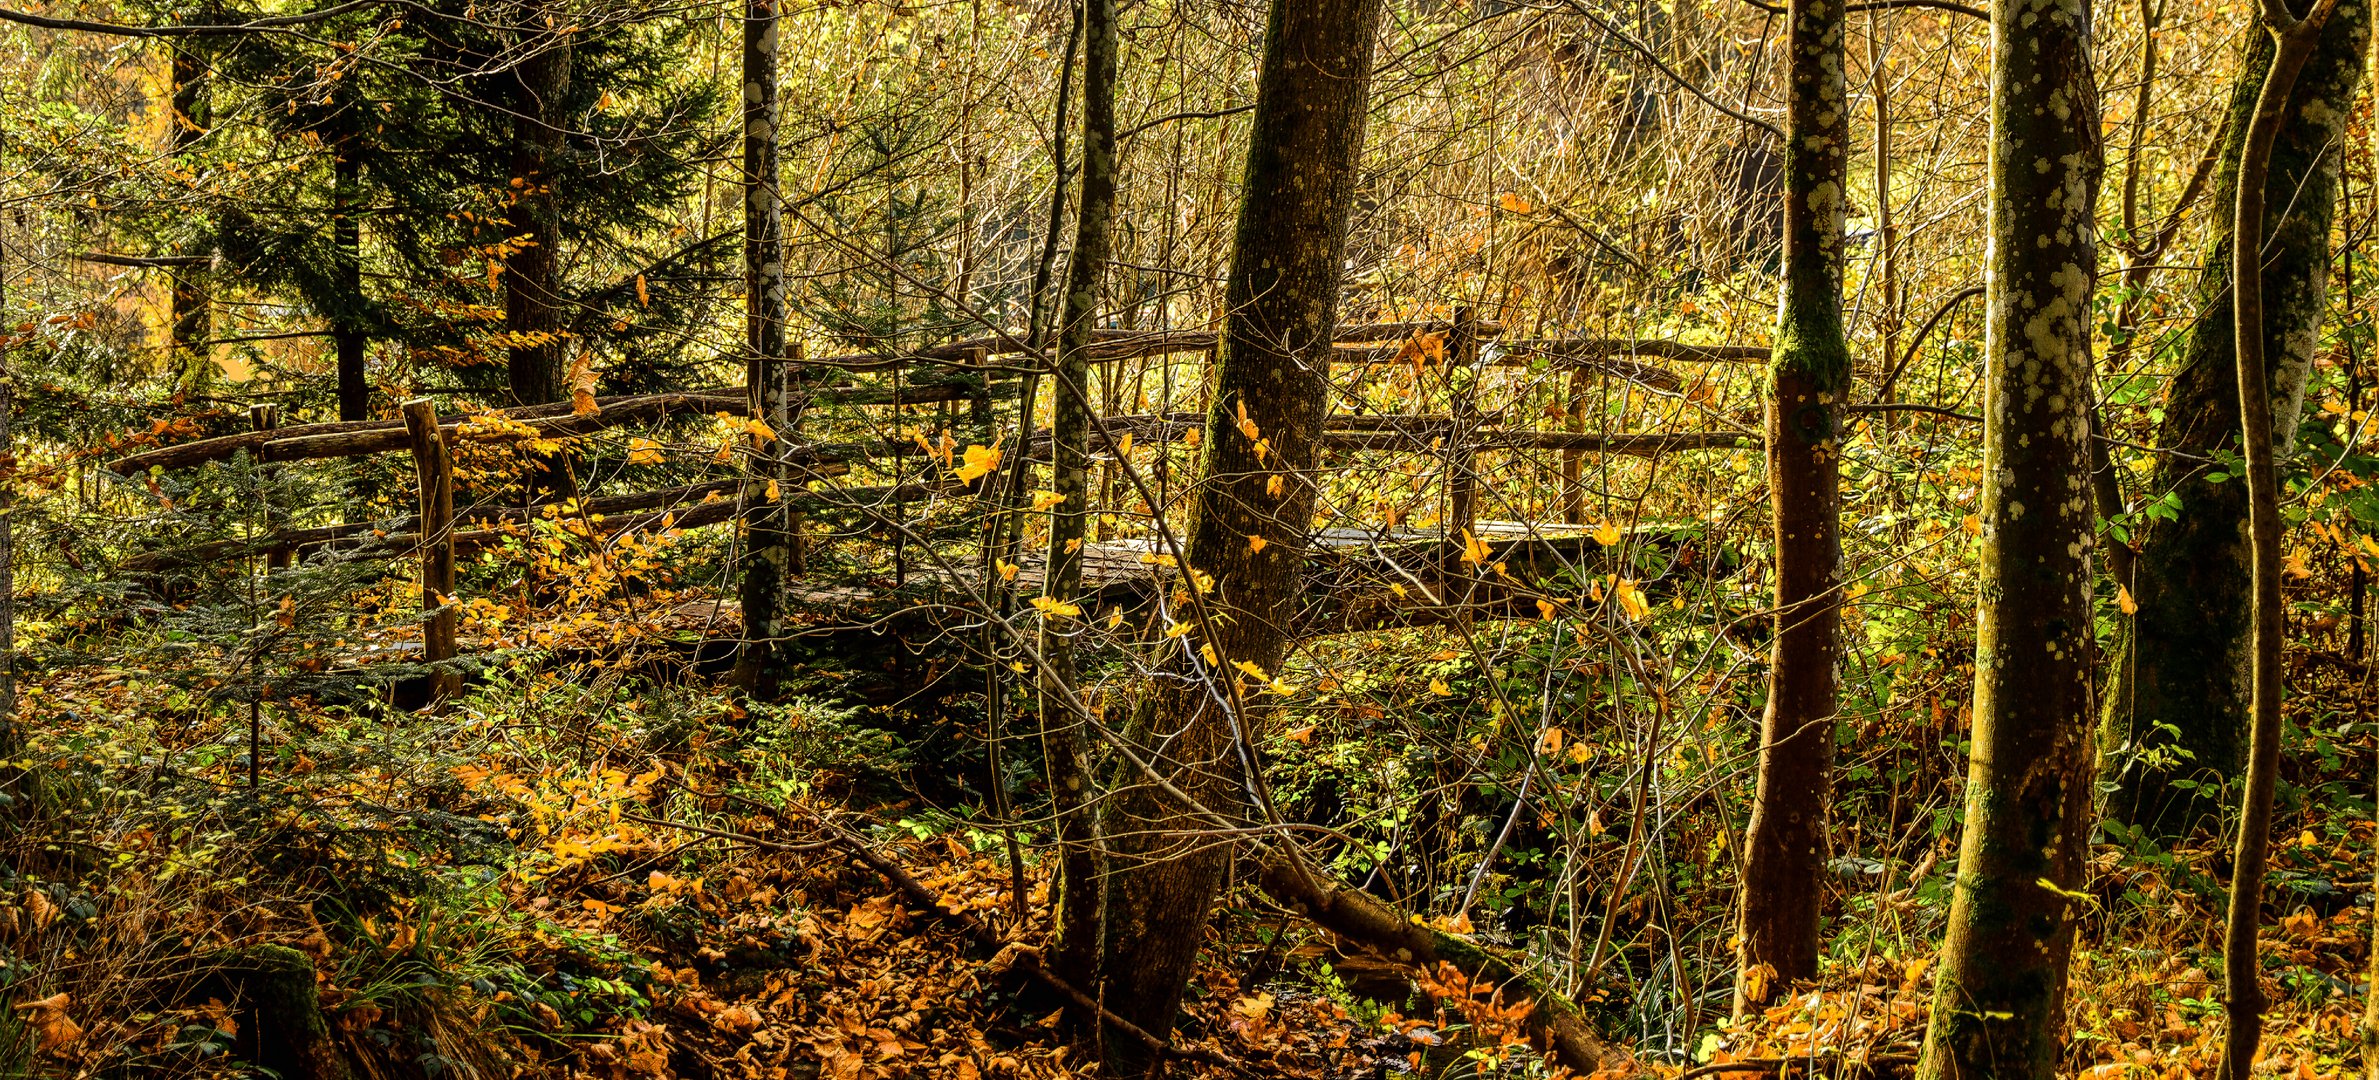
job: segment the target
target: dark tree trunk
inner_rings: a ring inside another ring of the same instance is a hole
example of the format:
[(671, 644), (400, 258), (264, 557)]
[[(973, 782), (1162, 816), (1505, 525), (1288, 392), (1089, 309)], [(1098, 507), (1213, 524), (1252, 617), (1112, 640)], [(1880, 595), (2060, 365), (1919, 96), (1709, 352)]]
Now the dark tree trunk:
[(2087, 486), (2088, 382), (2093, 376), (2091, 299), (2097, 262), (2093, 216), (2101, 158), (2087, 6), (2056, 0), (1994, 0), (1992, 11), (1989, 305), (1975, 696), (1963, 839), (1919, 1080), (2053, 1077), (2060, 1058), (2066, 971), (2074, 930), (2072, 914), (2092, 822), (2093, 503)]
[[(747, 309), (746, 382), (751, 413), (774, 427), (787, 424), (786, 301), (782, 238), (782, 201), (779, 194), (778, 65), (781, 23), (777, 0), (748, 0), (742, 40), (743, 163), (745, 288)], [(747, 524), (739, 593), (745, 633), (733, 681), (764, 699), (775, 695), (779, 673), (775, 644), (783, 636), (782, 600), (792, 547), (780, 440), (753, 440), (744, 497)]]
[(1052, 475), (1054, 492), (1062, 500), (1051, 508), (1045, 592), (1051, 603), (1041, 622), (1041, 734), (1060, 850), (1057, 970), (1062, 977), (1084, 985), (1095, 979), (1102, 917), (1098, 894), (1106, 869), (1096, 832), (1089, 737), (1065, 703), (1079, 676), (1073, 641), (1090, 612), (1062, 613), (1080, 599), (1083, 559), (1080, 551), (1089, 518), (1090, 350), (1110, 243), (1117, 179), (1114, 93), (1118, 55), (1114, 0), (1084, 0), (1083, 151), (1077, 230), (1059, 322), (1053, 398)]
[[(2236, 454), (2241, 420), (2237, 393), (2228, 214), (2201, 274), (2198, 292), (2202, 316), (2192, 329), (2183, 368), (2170, 385), (2155, 443), (2172, 451), (2159, 456), (2148, 493), (2177, 492), (2180, 516), (2146, 526), (2131, 588), (2138, 610), (2123, 641), (2104, 712), (2105, 763), (2116, 786), (2106, 806), (2109, 817), (2165, 836), (2186, 832), (2220, 810), (2220, 785), (2237, 777), (2243, 765), (2250, 700), (2251, 607), (2246, 485), (2234, 476), (2215, 482), (2211, 474), (2231, 471), (2208, 459)], [(2352, 110), (2373, 23), (2368, 2), (2341, 3), (2296, 82), (2273, 147), (2264, 213), (2264, 343), (2277, 455), (2291, 454), (2325, 302), (2339, 156), (2334, 150)], [(2259, 34), (2232, 92), (2230, 133), (2215, 187), (2221, 207), (2235, 204), (2241, 155), (2257, 96), (2274, 52), (2267, 35)]]
[[(1274, 676), (1290, 644), (1284, 629), (1302, 584), (1303, 551), (1316, 499), (1311, 473), (1317, 463), (1344, 250), (1361, 158), (1371, 64), (1382, 0), (1274, 0), (1268, 21), (1231, 268), (1226, 283), (1226, 319), (1184, 568), (1211, 578), (1194, 633), (1168, 642), (1174, 650), (1134, 712), (1129, 732), (1138, 755), (1169, 781), (1170, 792), (1126, 771), (1104, 832), (1115, 855), (1101, 968), (1103, 996), (1119, 1013), (1150, 1032), (1169, 1033), (1231, 856), (1209, 813), (1182, 804), (1181, 794), (1229, 820), (1241, 818), (1252, 716), (1223, 714), (1267, 693), (1264, 681), (1239, 665)], [(1162, 1069), (1126, 1039), (1108, 1038), (1111, 1075), (1141, 1075)]]
[(363, 294), (362, 290), (360, 240), (361, 166), (352, 135), (339, 141), (334, 173), (333, 253), (336, 264), (340, 309), (331, 320), (335, 355), (339, 419), (351, 422), (369, 419), (369, 389), (365, 364), (366, 333), (362, 324)]
[(568, 37), (553, 35), (523, 43), (527, 54), (515, 69), (520, 91), (512, 130), (514, 199), (508, 218), (511, 242), (523, 245), (511, 254), (504, 274), (506, 327), (512, 338), (509, 349), (509, 383), (516, 405), (533, 405), (560, 400), (563, 392), (562, 304), (559, 293), (560, 201), (558, 190), (566, 118), (561, 115), (571, 76), (571, 48)]
[[(205, 266), (176, 266), (170, 274), (171, 339), (175, 366), (181, 369), (206, 360), (212, 334), (211, 299)], [(203, 57), (178, 47), (172, 57), (172, 128), (168, 147), (177, 155), (188, 151), (201, 138), (210, 122), (210, 81)]]
[(1793, 0), (1788, 17), (1789, 82), (1783, 289), (1766, 420), (1776, 566), (1777, 612), (1757, 785), (1744, 856), (1736, 1013), (1768, 1004), (1792, 983), (1817, 976), (1827, 796), (1834, 745), (1840, 617), (1840, 411), (1852, 371), (1842, 324), (1843, 235), (1848, 133), (1842, 5), (1824, 0)]

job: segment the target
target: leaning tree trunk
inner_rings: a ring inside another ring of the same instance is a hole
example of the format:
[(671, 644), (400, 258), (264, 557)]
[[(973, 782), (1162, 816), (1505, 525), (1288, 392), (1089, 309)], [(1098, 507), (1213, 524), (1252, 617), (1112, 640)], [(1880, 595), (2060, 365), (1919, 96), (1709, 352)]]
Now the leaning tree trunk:
[(1083, 985), (1095, 978), (1102, 917), (1098, 894), (1106, 871), (1095, 829), (1089, 738), (1066, 704), (1079, 675), (1073, 642), (1088, 613), (1078, 610), (1089, 508), (1090, 351), (1110, 239), (1117, 178), (1114, 96), (1118, 55), (1114, 0), (1084, 0), (1083, 157), (1076, 234), (1060, 318), (1053, 394), (1052, 479), (1057, 502), (1051, 509), (1040, 640), (1041, 734), (1060, 851), (1057, 970), (1062, 977)]
[[(1114, 854), (1101, 963), (1103, 998), (1128, 1020), (1153, 1033), (1170, 1032), (1230, 857), (1227, 841), (1211, 834), (1208, 815), (1182, 803), (1181, 795), (1227, 817), (1242, 810), (1253, 716), (1225, 713), (1262, 696), (1289, 647), (1285, 629), (1301, 587), (1305, 545), (1317, 497), (1314, 485), (1343, 258), (1365, 131), (1370, 70), (1382, 0), (1274, 0), (1268, 20), (1231, 267), (1226, 282), (1226, 316), (1184, 570), (1211, 579), (1197, 633), (1177, 638), (1129, 725), (1135, 753), (1170, 782), (1163, 788), (1126, 772), (1103, 830)], [(1162, 1068), (1129, 1039), (1108, 1038), (1111, 1075), (1143, 1075)]]
[(1984, 470), (1975, 692), (1964, 831), (1930, 1023), (1918, 1071), (1920, 1079), (2052, 1077), (2060, 1058), (2066, 968), (2074, 931), (2073, 894), (2083, 871), (2092, 812), (2092, 503), (2087, 487), (2088, 381), (2093, 376), (2091, 300), (2097, 260), (2092, 218), (2101, 159), (2087, 6), (2059, 0), (1994, 0)]
[[(2220, 810), (2220, 786), (2238, 776), (2244, 763), (2250, 699), (2251, 592), (2246, 486), (2213, 459), (2235, 457), (2241, 421), (2237, 391), (2228, 214), (2220, 214), (2222, 231), (2198, 279), (2200, 316), (2187, 343), (2184, 365), (2168, 389), (2156, 442), (2162, 448), (2148, 493), (2177, 492), (2180, 515), (2146, 528), (2130, 587), (2137, 607), (2107, 694), (2104, 717), (2105, 764), (2115, 785), (2107, 806), (2108, 817), (2164, 835), (2184, 833)], [(2264, 344), (2277, 456), (2291, 454), (2326, 299), (2330, 238), (2339, 167), (2338, 144), (2354, 104), (2372, 28), (2371, 6), (2362, 0), (2341, 2), (2295, 83), (2273, 147), (2263, 217)], [(2273, 50), (2268, 35), (2259, 34), (2232, 88), (2230, 134), (2216, 182), (2218, 206), (2235, 205), (2242, 149)]]
[[(772, 425), (782, 424), (786, 411), (786, 298), (782, 237), (782, 200), (779, 193), (778, 76), (781, 18), (777, 0), (748, 0), (742, 38), (744, 250), (746, 307), (746, 384), (751, 414)], [(780, 671), (776, 645), (783, 636), (783, 591), (792, 551), (791, 523), (783, 489), (786, 479), (780, 438), (752, 440), (743, 495), (747, 524), (738, 590), (744, 633), (732, 681), (763, 699), (775, 697)]]
[(1766, 419), (1776, 567), (1776, 623), (1755, 799), (1746, 837), (1742, 875), (1736, 1013), (1766, 1004), (1791, 984), (1817, 975), (1828, 782), (1834, 746), (1840, 613), (1840, 484), (1838, 442), (1842, 400), (1852, 372), (1842, 322), (1843, 235), (1848, 133), (1842, 4), (1823, 0), (1793, 0), (1788, 17), (1789, 84), (1783, 287)]

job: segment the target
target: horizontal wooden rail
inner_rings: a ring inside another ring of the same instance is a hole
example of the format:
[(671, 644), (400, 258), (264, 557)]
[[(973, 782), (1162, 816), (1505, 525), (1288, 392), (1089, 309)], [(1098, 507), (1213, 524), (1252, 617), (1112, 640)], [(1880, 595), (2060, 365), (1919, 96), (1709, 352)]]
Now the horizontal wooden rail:
[[(1541, 356), (1571, 363), (1640, 358), (1709, 363), (1741, 363), (1766, 361), (1770, 350), (1761, 346), (1706, 346), (1654, 339), (1579, 338), (1575, 339), (1531, 339), (1503, 343), (1496, 364), (1522, 364)], [(870, 370), (924, 363), (970, 363), (979, 357), (1011, 356), (1030, 352), (1020, 335), (1005, 334), (994, 337), (980, 337), (909, 352), (830, 356), (791, 361), (810, 367)], [(1100, 362), (1209, 351), (1217, 346), (1216, 334), (1208, 331), (1128, 331), (1096, 330), (1088, 359)], [(1416, 334), (1450, 332), (1450, 322), (1404, 322), (1347, 326), (1336, 335), (1335, 363), (1375, 363), (1394, 358), (1402, 351), (1404, 342)], [(1494, 338), (1504, 330), (1498, 323), (1474, 323), (1479, 336)]]
[[(554, 403), (494, 411), (441, 423), (449, 441), (496, 442), (572, 436), (679, 415), (727, 412), (742, 416), (749, 404), (741, 387), (686, 392), (594, 398), (597, 412), (578, 416), (570, 403)], [(110, 462), (107, 469), (125, 476), (155, 468), (173, 470), (228, 459), (245, 450), (264, 463), (356, 456), (409, 448), (401, 419), (307, 424), (210, 438), (130, 454)], [(961, 379), (917, 383), (900, 387), (826, 388), (811, 395), (816, 404), (919, 404), (972, 399), (984, 393), (979, 379)], [(499, 430), (506, 422), (526, 425), (527, 432)]]

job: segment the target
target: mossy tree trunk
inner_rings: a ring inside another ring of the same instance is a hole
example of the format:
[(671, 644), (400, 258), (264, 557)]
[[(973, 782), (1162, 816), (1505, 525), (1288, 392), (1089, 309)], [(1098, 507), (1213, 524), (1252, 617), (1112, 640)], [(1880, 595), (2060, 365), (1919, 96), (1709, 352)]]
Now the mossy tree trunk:
[(1843, 227), (1848, 135), (1843, 6), (1831, 0), (1792, 0), (1788, 16), (1789, 98), (1787, 128), (1783, 288), (1766, 419), (1776, 574), (1776, 618), (1756, 793), (1745, 842), (1736, 1011), (1767, 1004), (1794, 982), (1817, 976), (1827, 797), (1837, 711), (1840, 607), (1840, 419), (1851, 368), (1842, 322)]
[[(2221, 230), (2198, 278), (2200, 317), (2189, 334), (2182, 368), (2169, 386), (2155, 443), (2163, 448), (2148, 487), (2149, 497), (2177, 493), (2179, 516), (2146, 526), (2130, 589), (2138, 608), (2123, 638), (2103, 717), (2104, 764), (2114, 785), (2107, 816), (2161, 835), (2179, 835), (2220, 811), (2220, 785), (2239, 776), (2244, 761), (2250, 700), (2251, 596), (2246, 486), (2235, 476), (2241, 422), (2236, 377), (2229, 214), (2219, 214)], [(2368, 0), (2346, 0), (2335, 11), (2290, 94), (2272, 150), (2263, 216), (2264, 345), (2277, 456), (2291, 454), (2325, 304), (2339, 159), (2335, 151), (2354, 103), (2373, 26)], [(2241, 155), (2260, 88), (2274, 53), (2268, 35), (2259, 33), (2231, 90), (2229, 135), (2215, 183), (2219, 206), (2230, 207), (2236, 200)]]
[[(1131, 750), (1167, 781), (1160, 786), (1133, 770), (1109, 802), (1104, 833), (1114, 856), (1100, 969), (1102, 999), (1128, 1020), (1159, 1035), (1170, 1031), (1231, 856), (1227, 839), (1213, 835), (1214, 814), (1242, 817), (1256, 718), (1240, 707), (1261, 702), (1290, 644), (1285, 630), (1301, 589), (1304, 546), (1314, 518), (1316, 468), (1346, 239), (1363, 147), (1371, 63), (1383, 6), (1381, 0), (1273, 0), (1268, 20), (1226, 299), (1227, 310), (1184, 569), (1211, 579), (1196, 633), (1177, 638), (1128, 725)], [(1137, 1077), (1162, 1069), (1126, 1039), (1108, 1038), (1109, 1075)]]
[[(746, 386), (751, 414), (772, 425), (783, 424), (786, 413), (786, 298), (782, 237), (782, 202), (778, 188), (779, 159), (778, 118), (779, 0), (748, 0), (742, 34), (744, 252), (746, 305)], [(744, 553), (740, 563), (739, 600), (745, 629), (732, 681), (763, 699), (775, 697), (780, 666), (776, 648), (783, 635), (783, 589), (793, 548), (780, 449), (789, 432), (779, 431), (777, 440), (754, 439), (748, 451), (744, 489), (745, 519)]]
[(1084, 31), (1082, 111), (1083, 149), (1075, 239), (1058, 326), (1053, 394), (1052, 489), (1061, 500), (1051, 507), (1044, 593), (1049, 602), (1040, 622), (1040, 729), (1060, 852), (1057, 972), (1065, 979), (1084, 986), (1095, 980), (1102, 918), (1099, 892), (1107, 868), (1096, 836), (1089, 737), (1067, 703), (1079, 680), (1074, 638), (1091, 612), (1064, 613), (1080, 600), (1086, 527), (1089, 519), (1090, 350), (1109, 250), (1117, 180), (1114, 96), (1118, 51), (1114, 0), (1081, 0)]
[[(2244, 457), (2251, 555), (2251, 736), (2223, 945), (2227, 1030), (2217, 1076), (2223, 1080), (2241, 1080), (2251, 1072), (2260, 1041), (2266, 1004), (2257, 943), (2281, 738), (2282, 650), (2286, 619), (2281, 587), (2282, 522), (2275, 455), (2274, 413), (2264, 331), (2267, 324), (2260, 264), (2233, 260), (2234, 374), (2241, 423), (2239, 442)], [(2338, 0), (2318, 0), (2308, 18), (2296, 19), (2281, 0), (2265, 0), (2261, 18), (2274, 46), (2240, 158), (2231, 232), (2236, 250), (2261, 252), (2272, 150), (2290, 94)]]
[(1918, 1071), (1920, 1079), (2053, 1077), (2062, 1051), (2063, 1002), (2078, 888), (2091, 827), (2093, 722), (2092, 499), (2088, 486), (2088, 381), (2093, 375), (2091, 302), (2097, 262), (2093, 217), (2100, 162), (2098, 105), (2090, 72), (2090, 11), (2077, 0), (1994, 0), (1984, 470), (1975, 690), (1963, 838), (1930, 1022)]

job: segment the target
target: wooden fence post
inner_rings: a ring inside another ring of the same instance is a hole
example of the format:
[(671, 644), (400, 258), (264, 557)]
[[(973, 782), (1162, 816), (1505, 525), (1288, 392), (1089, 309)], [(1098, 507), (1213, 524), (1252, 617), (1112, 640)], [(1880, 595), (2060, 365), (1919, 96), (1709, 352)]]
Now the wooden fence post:
[[(257, 404), (250, 407), (249, 413), (254, 430), (260, 433), (269, 433), (278, 427), (278, 406), (271, 404)], [(260, 495), (259, 501), (263, 530), (268, 536), (272, 533), (276, 522), (271, 491), (268, 486)], [(292, 560), (292, 551), (288, 548), (276, 545), (266, 551), (266, 566), (268, 570), (289, 568)], [(262, 476), (268, 485), (277, 475), (277, 469), (267, 467), (262, 470)]]
[[(1582, 471), (1583, 450), (1566, 448), (1561, 454), (1561, 491), (1563, 520), (1570, 525), (1584, 525), (1585, 502)], [(1581, 435), (1585, 430), (1588, 372), (1581, 367), (1572, 373), (1569, 382), (1568, 399), (1564, 404), (1564, 431)]]
[(1449, 513), (1444, 537), (1458, 549), (1463, 543), (1462, 535), (1475, 526), (1477, 483), (1475, 440), (1477, 424), (1478, 335), (1473, 309), (1459, 307), (1445, 346), (1452, 394), (1452, 419), (1447, 444)]
[[(419, 489), (419, 527), (422, 549), (421, 591), (423, 611), (433, 612), (423, 628), (424, 660), (434, 665), (455, 659), (458, 618), (453, 606), (456, 572), (453, 538), (453, 469), (445, 440), (440, 431), (434, 404), (424, 397), (406, 401), (402, 408), (416, 469)], [(460, 674), (440, 669), (431, 676), (433, 699), (452, 698), (460, 693)]]

